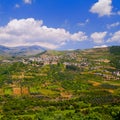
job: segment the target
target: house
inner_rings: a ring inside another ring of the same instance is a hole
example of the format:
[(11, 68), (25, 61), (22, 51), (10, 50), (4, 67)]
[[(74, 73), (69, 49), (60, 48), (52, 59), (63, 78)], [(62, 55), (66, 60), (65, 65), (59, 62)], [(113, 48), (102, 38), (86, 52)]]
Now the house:
[(113, 75), (120, 76), (120, 71), (115, 71), (114, 70)]
[(4, 60), (1, 62), (6, 63), (11, 63), (11, 61), (9, 60)]

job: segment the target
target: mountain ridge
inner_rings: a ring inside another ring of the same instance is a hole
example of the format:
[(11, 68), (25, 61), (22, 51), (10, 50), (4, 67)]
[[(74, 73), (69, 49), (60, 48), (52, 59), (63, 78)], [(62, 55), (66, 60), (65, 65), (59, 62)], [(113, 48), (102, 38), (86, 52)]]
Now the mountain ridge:
[[(5, 56), (32, 56), (43, 53), (43, 52), (48, 51), (51, 53), (55, 53), (54, 54), (58, 51), (59, 52), (61, 51), (55, 50), (46, 50), (46, 49), (42, 47), (37, 45), (27, 46), (21, 46), (11, 47), (0, 45), (0, 55)], [(96, 48), (82, 49), (78, 49), (70, 51), (68, 50), (64, 50), (60, 52), (67, 52), (78, 51), (85, 52), (83, 51), (88, 52), (92, 52), (103, 51), (104, 53), (104, 49), (106, 51), (108, 51), (113, 54), (119, 54), (120, 52), (120, 46), (110, 46), (102, 48), (100, 47), (101, 48)]]
[(5, 46), (1, 45), (0, 46), (0, 55), (15, 56), (25, 56), (34, 55), (44, 52), (45, 50), (43, 47), (35, 45), (29, 46), (24, 46), (10, 47)]

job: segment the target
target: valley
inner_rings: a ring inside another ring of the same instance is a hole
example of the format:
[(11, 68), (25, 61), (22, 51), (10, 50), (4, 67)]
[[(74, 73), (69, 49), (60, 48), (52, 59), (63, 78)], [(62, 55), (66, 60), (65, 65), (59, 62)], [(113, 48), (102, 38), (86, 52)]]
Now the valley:
[(0, 60), (0, 102), (1, 100), (0, 109), (0, 120), (10, 120), (8, 119), (16, 120), (105, 120), (109, 118), (111, 120), (119, 120), (120, 116), (120, 66), (119, 62), (120, 58), (120, 46), (111, 46), (113, 47), (99, 48), (95, 48), (83, 50), (63, 51), (44, 50), (44, 51), (34, 55), (24, 54), (25, 50), (20, 56), (13, 54), (1, 55)]

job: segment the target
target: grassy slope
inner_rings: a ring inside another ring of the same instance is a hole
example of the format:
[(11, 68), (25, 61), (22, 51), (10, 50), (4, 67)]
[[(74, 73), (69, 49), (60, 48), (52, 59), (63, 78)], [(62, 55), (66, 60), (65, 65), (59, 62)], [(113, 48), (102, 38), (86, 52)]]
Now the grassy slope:
[[(118, 116), (120, 111), (119, 106), (120, 108), (120, 84), (119, 80), (112, 79), (108, 80), (101, 76), (95, 75), (94, 73), (98, 72), (102, 73), (104, 69), (109, 72), (104, 74), (110, 74), (109, 71), (112, 64), (101, 61), (99, 65), (95, 60), (104, 59), (111, 59), (111, 53), (109, 52), (109, 48), (102, 48), (100, 49), (92, 49), (81, 51), (59, 52), (53, 51), (49, 51), (44, 54), (51, 55), (64, 55), (64, 59), (61, 60), (67, 61), (68, 57), (69, 59), (68, 53), (77, 53), (77, 57), (73, 60), (78, 62), (79, 58), (85, 58), (85, 62), (93, 63), (88, 66), (84, 67), (83, 71), (80, 70), (76, 71), (70, 69), (66, 69), (64, 65), (47, 65), (42, 67), (38, 66), (34, 66), (31, 64), (25, 65), (18, 63), (14, 63), (13, 65), (9, 64), (6, 66), (5, 64), (1, 64), (0, 77), (1, 88), (0, 91), (2, 104), (1, 105), (1, 113), (2, 117), (9, 115), (10, 118), (14, 116), (22, 119), (26, 117), (32, 118), (41, 116), (41, 119), (49, 120), (58, 119), (78, 119), (82, 118), (87, 119), (93, 119), (93, 116), (96, 116), (96, 119), (100, 118), (104, 120), (107, 118), (112, 119)], [(92, 67), (105, 66), (94, 70), (88, 70), (92, 65)], [(16, 117), (11, 119), (17, 119)], [(10, 115), (12, 112), (13, 116)], [(112, 57), (114, 56), (112, 53)]]

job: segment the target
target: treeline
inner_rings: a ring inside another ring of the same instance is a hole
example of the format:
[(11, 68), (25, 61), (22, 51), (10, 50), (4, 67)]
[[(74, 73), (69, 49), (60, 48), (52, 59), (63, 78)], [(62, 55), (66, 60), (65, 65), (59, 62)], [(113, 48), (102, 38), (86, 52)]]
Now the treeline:
[[(99, 105), (94, 105), (94, 103), (95, 102), (91, 103), (86, 99), (86, 101), (82, 101), (81, 97), (76, 99), (67, 100), (61, 101), (46, 101), (38, 98), (28, 97), (20, 97), (16, 98), (9, 96), (3, 96), (5, 97), (1, 97), (0, 100), (2, 104), (0, 105), (3, 105), (1, 113), (1, 120), (42, 120), (105, 120), (109, 118), (111, 120), (119, 120), (120, 116), (120, 107), (119, 103), (107, 104), (102, 105), (98, 104)], [(97, 102), (99, 102), (98, 100)], [(103, 98), (104, 100), (104, 97)]]
[(111, 46), (109, 49), (110, 53), (116, 55), (120, 55), (120, 46)]
[(109, 48), (110, 50), (111, 58), (110, 56), (110, 61), (111, 65), (117, 69), (120, 69), (120, 46), (113, 46)]

